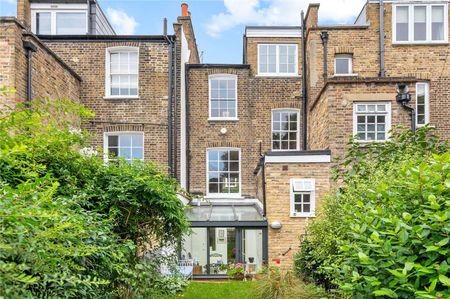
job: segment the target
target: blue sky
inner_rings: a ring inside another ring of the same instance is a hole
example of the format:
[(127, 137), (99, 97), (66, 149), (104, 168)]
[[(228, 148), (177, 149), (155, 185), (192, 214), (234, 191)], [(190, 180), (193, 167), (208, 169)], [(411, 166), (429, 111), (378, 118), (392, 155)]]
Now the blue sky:
[[(306, 11), (309, 2), (321, 2), (319, 18), (321, 24), (341, 24), (352, 23), (364, 5), (365, 0), (239, 0), (187, 0), (191, 12), (197, 41), (205, 63), (242, 63), (242, 41), (245, 25), (300, 25), (300, 13), (302, 9)], [(110, 20), (118, 33), (129, 34), (162, 34), (163, 17), (167, 17), (170, 24), (174, 22), (181, 11), (181, 5), (183, 1), (177, 0), (99, 0), (102, 8), (109, 16)], [(11, 16), (16, 14), (16, 0), (0, 0), (0, 16)], [(168, 27), (170, 33), (172, 28)]]

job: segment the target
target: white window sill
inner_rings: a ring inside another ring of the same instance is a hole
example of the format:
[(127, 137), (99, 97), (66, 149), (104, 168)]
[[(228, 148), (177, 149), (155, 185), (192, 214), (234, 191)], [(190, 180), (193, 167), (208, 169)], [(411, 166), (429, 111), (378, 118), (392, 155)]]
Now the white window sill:
[(133, 100), (140, 99), (140, 97), (138, 96), (104, 96), (103, 99), (108, 100)]
[(284, 74), (272, 73), (270, 74), (257, 74), (256, 77), (260, 77), (279, 78), (300, 78), (300, 75), (298, 74)]
[(393, 41), (392, 45), (408, 46), (412, 46), (425, 45), (425, 46), (429, 45), (433, 46), (434, 45), (447, 45), (450, 43), (447, 41), (422, 41), (424, 42), (415, 41), (401, 42)]
[(225, 194), (213, 194), (215, 195), (209, 194), (204, 197), (209, 200), (226, 199), (246, 199), (240, 195), (242, 194), (237, 194), (235, 195), (227, 193), (223, 193)]
[(234, 121), (239, 121), (239, 118), (208, 118), (208, 121), (212, 122), (215, 121), (219, 122), (222, 121), (231, 121), (236, 122)]
[(292, 214), (291, 213), (290, 218), (314, 218), (317, 216), (313, 213), (305, 213), (303, 214)]
[(350, 73), (352, 74), (334, 74), (333, 78), (334, 77), (356, 77), (359, 75), (355, 73)]
[(298, 149), (272, 149), (273, 152), (293, 152), (300, 151), (299, 147)]

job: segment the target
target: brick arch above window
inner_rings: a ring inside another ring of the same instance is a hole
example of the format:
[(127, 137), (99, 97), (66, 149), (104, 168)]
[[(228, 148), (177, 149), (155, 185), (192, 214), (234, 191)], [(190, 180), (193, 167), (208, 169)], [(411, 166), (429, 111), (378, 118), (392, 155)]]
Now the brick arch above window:
[(109, 132), (143, 132), (144, 130), (144, 125), (140, 124), (117, 124), (113, 125), (108, 125), (104, 127), (104, 132), (108, 133)]
[(335, 47), (334, 49), (334, 53), (335, 55), (342, 54), (346, 54), (353, 55), (354, 53), (354, 49), (351, 47), (347, 47), (342, 46), (338, 47)]
[(234, 142), (219, 141), (217, 142), (208, 142), (206, 145), (207, 148), (239, 148), (243, 145), (242, 144)]
[(297, 100), (293, 100), (286, 102), (277, 102), (272, 104), (271, 107), (272, 111), (274, 109), (300, 109), (302, 105), (301, 104), (300, 100), (296, 99)]

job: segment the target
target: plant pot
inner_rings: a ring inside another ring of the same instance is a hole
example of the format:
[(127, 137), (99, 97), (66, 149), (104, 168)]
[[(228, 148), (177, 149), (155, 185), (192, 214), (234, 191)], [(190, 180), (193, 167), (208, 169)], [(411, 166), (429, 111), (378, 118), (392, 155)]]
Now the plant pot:
[(249, 257), (249, 261), (250, 263), (254, 263), (254, 257)]

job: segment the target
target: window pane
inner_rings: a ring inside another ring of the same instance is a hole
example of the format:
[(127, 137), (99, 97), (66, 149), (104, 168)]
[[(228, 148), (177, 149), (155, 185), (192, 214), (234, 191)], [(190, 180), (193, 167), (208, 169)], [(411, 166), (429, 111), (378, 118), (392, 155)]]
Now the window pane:
[(51, 13), (36, 13), (36, 34), (49, 35), (51, 34)]
[(236, 79), (229, 78), (223, 77), (225, 78), (211, 78), (210, 81), (211, 90), (210, 93), (210, 103), (211, 117), (217, 117), (232, 118), (236, 117)]
[(415, 6), (414, 9), (414, 40), (417, 41), (425, 41), (427, 37), (426, 31), (427, 31), (426, 25), (427, 13), (426, 15), (427, 7), (425, 6)]
[(63, 35), (70, 35), (83, 34), (83, 35), (87, 33), (86, 26), (86, 13), (67, 13), (57, 12), (56, 15), (56, 34)]
[(338, 74), (348, 74), (350, 73), (350, 69), (349, 65), (350, 61), (350, 58), (346, 57), (344, 58), (336, 58), (336, 68), (335, 73)]
[(132, 151), (132, 158), (135, 159), (141, 159), (145, 158), (143, 156), (143, 148), (133, 148)]
[(229, 151), (225, 150), (218, 151), (212, 150), (208, 152), (208, 157), (209, 161), (208, 166), (208, 184), (209, 182), (208, 191), (210, 193), (239, 193), (239, 152), (233, 150)]
[(444, 19), (445, 15), (444, 10), (444, 6), (432, 6), (432, 40), (436, 41), (440, 41), (445, 40), (444, 33)]
[(409, 19), (409, 7), (397, 7), (396, 10), (396, 40), (399, 41), (408, 41), (409, 39), (409, 31), (408, 27)]
[(108, 136), (108, 147), (117, 147), (118, 145), (118, 136)]

